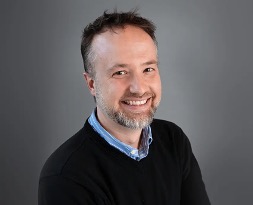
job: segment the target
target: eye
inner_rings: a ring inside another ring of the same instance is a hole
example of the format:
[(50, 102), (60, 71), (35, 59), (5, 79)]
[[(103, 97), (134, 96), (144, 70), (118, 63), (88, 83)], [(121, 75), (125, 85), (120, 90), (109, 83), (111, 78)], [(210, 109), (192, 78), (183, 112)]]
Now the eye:
[(149, 68), (151, 67), (147, 68), (143, 71), (146, 72), (151, 72), (155, 70), (154, 68)]
[(113, 76), (120, 76), (128, 74), (127, 73), (127, 71), (123, 71), (125, 70), (121, 71), (118, 71), (114, 73), (113, 72)]

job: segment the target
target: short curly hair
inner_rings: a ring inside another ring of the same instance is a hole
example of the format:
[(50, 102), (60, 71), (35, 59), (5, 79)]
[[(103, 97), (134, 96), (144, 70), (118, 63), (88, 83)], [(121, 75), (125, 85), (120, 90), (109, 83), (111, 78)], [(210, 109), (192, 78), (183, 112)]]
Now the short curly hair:
[(93, 22), (89, 24), (85, 27), (82, 35), (81, 48), (81, 52), (83, 60), (84, 65), (84, 69), (86, 73), (93, 77), (95, 76), (95, 72), (93, 68), (93, 63), (95, 59), (95, 55), (91, 48), (93, 39), (95, 35), (102, 33), (108, 30), (112, 30), (116, 28), (123, 28), (127, 25), (132, 25), (140, 28), (144, 30), (152, 39), (157, 46), (156, 36), (155, 38), (155, 32), (156, 28), (153, 22), (147, 19), (142, 17), (138, 14), (136, 9), (128, 12), (119, 12), (115, 11), (111, 13), (107, 13), (107, 11), (104, 11), (103, 15), (99, 17)]

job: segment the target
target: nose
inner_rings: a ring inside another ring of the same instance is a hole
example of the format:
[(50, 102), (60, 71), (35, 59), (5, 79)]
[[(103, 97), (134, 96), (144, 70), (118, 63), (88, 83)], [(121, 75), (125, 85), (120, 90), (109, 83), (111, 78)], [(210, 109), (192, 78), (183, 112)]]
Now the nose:
[(147, 93), (147, 83), (143, 77), (138, 75), (133, 75), (132, 77), (131, 75), (130, 81), (130, 85), (129, 87), (130, 93), (135, 94), (138, 96), (142, 96), (146, 91)]

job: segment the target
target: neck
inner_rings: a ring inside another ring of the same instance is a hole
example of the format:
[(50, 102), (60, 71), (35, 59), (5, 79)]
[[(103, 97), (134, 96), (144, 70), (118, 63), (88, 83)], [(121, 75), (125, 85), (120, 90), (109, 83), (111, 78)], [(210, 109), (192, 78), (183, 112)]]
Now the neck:
[(97, 109), (97, 116), (98, 120), (105, 130), (122, 142), (131, 146), (138, 149), (139, 147), (141, 136), (142, 129), (136, 129), (138, 130), (128, 128), (121, 125), (115, 122), (111, 119), (104, 115), (100, 110), (101, 109)]

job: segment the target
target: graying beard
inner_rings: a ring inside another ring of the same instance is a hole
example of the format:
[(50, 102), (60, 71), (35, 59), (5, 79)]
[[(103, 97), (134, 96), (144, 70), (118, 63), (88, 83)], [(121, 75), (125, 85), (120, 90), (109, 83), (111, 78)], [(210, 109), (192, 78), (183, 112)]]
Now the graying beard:
[(143, 118), (136, 120), (138, 119), (132, 119), (128, 117), (121, 112), (115, 112), (113, 111), (108, 113), (112, 113), (114, 115), (109, 117), (111, 117), (115, 122), (125, 127), (132, 129), (142, 129), (150, 124), (153, 120), (154, 115), (155, 111), (153, 108), (149, 115)]
[[(103, 97), (104, 96), (100, 95), (100, 88), (101, 87), (97, 86), (96, 94), (97, 98), (97, 104), (100, 104), (102, 111), (104, 111), (105, 114), (115, 122), (123, 126), (128, 128), (137, 130), (138, 129), (142, 129), (150, 124), (153, 120), (154, 115), (159, 104), (159, 103), (153, 108), (151, 108), (150, 114), (143, 118), (138, 120), (136, 119), (132, 119), (128, 117), (122, 112), (117, 112), (112, 108), (108, 108), (104, 103)], [(96, 82), (96, 79), (95, 80)]]

